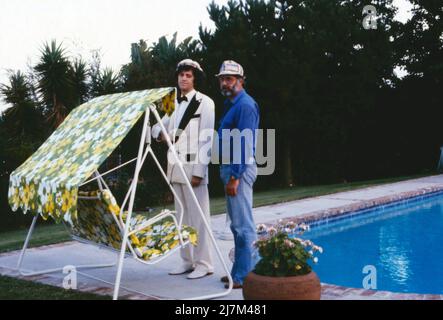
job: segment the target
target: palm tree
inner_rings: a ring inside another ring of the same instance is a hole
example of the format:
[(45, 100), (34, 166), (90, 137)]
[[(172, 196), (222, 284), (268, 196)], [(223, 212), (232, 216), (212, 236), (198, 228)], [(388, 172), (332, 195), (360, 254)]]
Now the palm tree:
[(86, 63), (81, 58), (75, 60), (72, 66), (71, 72), (71, 76), (73, 85), (73, 91), (75, 106), (79, 105), (87, 101), (89, 93), (89, 86), (88, 81), (89, 71)]
[(169, 42), (165, 36), (159, 38), (158, 42), (154, 44), (151, 48), (153, 56), (160, 62), (165, 64), (177, 62), (176, 61), (178, 57), (179, 53), (177, 46), (177, 33), (174, 33), (172, 38)]
[(153, 44), (150, 48), (151, 53), (153, 58), (155, 67), (165, 69), (161, 71), (167, 72), (166, 74), (170, 73), (170, 69), (175, 70), (176, 63), (181, 60), (187, 58), (192, 58), (195, 54), (198, 42), (190, 37), (184, 39), (181, 43), (177, 45), (177, 33), (174, 33), (172, 38), (169, 42), (165, 36), (159, 38), (158, 42)]
[(9, 83), (0, 85), (0, 94), (2, 95), (3, 101), (12, 106), (5, 111), (4, 110), (0, 125), (1, 148), (0, 153), (0, 176), (7, 177), (9, 173), (33, 153), (42, 142), (45, 132), (43, 129), (43, 116), (38, 107), (38, 103), (34, 98), (33, 92), (34, 88), (28, 78), (22, 72), (18, 71), (9, 75)]
[(50, 44), (46, 43), (41, 51), (41, 55), (39, 63), (34, 67), (38, 77), (38, 91), (46, 108), (50, 111), (47, 120), (56, 128), (62, 122), (70, 110), (73, 106), (72, 96), (73, 88), (72, 72), (73, 68), (67, 57), (65, 56), (65, 52), (61, 45), (57, 46), (56, 42), (54, 39)]
[(120, 76), (113, 71), (113, 70), (109, 68), (105, 68), (103, 71), (98, 73), (98, 74), (92, 82), (91, 93), (94, 97), (102, 95), (115, 93), (120, 91)]
[(5, 111), (4, 110), (3, 121), (4, 127), (7, 128), (9, 138), (22, 139), (26, 137), (32, 137), (39, 136), (42, 122), (42, 116), (37, 107), (37, 103), (33, 98), (33, 87), (26, 77), (20, 70), (9, 75), (9, 84), (0, 85), (0, 92), (3, 97), (4, 102), (12, 106)]
[(179, 61), (186, 58), (190, 58), (195, 59), (198, 52), (198, 40), (193, 40), (190, 36), (177, 45), (177, 33), (175, 33), (170, 41), (164, 36), (160, 37), (157, 42), (148, 47), (146, 41), (142, 40), (131, 45), (131, 62), (122, 67), (121, 72), (125, 90), (138, 90), (157, 87), (168, 86), (176, 82), (175, 75), (176, 66)]

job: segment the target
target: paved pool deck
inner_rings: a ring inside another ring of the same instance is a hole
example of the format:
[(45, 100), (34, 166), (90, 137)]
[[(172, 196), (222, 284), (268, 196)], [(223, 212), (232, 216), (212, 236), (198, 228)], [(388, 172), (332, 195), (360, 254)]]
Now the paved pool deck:
[[(420, 178), (327, 195), (254, 208), (254, 218), (256, 223), (275, 224), (278, 220), (311, 221), (320, 220), (347, 214), (354, 211), (443, 190), (443, 174)], [(175, 254), (155, 265), (147, 266), (129, 258), (125, 261), (120, 297), (128, 299), (181, 299), (223, 291), (223, 285), (218, 279), (225, 274), (219, 261), (214, 254), (215, 270), (213, 275), (198, 280), (188, 280), (184, 275), (169, 276), (168, 271), (180, 262), (179, 254)], [(24, 269), (28, 271), (72, 265), (78, 265), (100, 263), (112, 263), (117, 261), (117, 254), (97, 247), (72, 241), (29, 249), (24, 260)], [(420, 300), (443, 299), (443, 295), (405, 294), (343, 287), (322, 283), (322, 300), (385, 299), (409, 299)], [(81, 270), (77, 274), (78, 285), (76, 290), (111, 295), (117, 267)], [(0, 254), (0, 274), (62, 287), (65, 275), (61, 272), (31, 277), (20, 276), (15, 269), (19, 255), (19, 251)], [(226, 224), (226, 214), (211, 216), (211, 225), (218, 244), (227, 264), (231, 266), (232, 249), (234, 245)], [(241, 290), (236, 289), (222, 299), (238, 300), (243, 299)], [(130, 287), (131, 291), (125, 289)]]

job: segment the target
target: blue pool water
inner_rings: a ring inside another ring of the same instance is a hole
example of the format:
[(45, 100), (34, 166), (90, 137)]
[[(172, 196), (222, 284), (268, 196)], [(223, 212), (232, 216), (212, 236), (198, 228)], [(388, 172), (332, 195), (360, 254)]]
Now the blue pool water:
[(311, 230), (305, 234), (303, 238), (311, 239), (314, 243), (323, 247), (324, 253), (318, 255), (320, 261), (314, 267), (314, 271), (319, 275), (321, 282), (359, 288), (363, 288), (363, 280), (368, 274), (363, 272), (363, 268), (367, 265), (375, 266), (377, 290), (384, 290), (396, 292), (438, 294), (443, 294), (443, 194), (439, 193), (368, 210), (352, 217), (328, 221), (323, 221), (311, 226)]

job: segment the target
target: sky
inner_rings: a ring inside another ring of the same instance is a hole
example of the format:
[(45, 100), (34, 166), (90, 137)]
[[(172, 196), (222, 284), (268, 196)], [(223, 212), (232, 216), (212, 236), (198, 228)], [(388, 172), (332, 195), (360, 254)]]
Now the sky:
[[(69, 56), (74, 57), (80, 55), (86, 59), (90, 58), (93, 50), (100, 50), (103, 67), (110, 67), (117, 70), (130, 59), (130, 44), (143, 39), (151, 43), (157, 41), (159, 37), (164, 36), (170, 37), (176, 32), (179, 41), (189, 36), (198, 37), (198, 28), (200, 24), (210, 29), (215, 28), (207, 12), (207, 6), (212, 0), (57, 0), (0, 0), (0, 83), (6, 83), (8, 70), (22, 70), (26, 71), (27, 65), (36, 63), (39, 54), (39, 50), (45, 42), (54, 39), (63, 43)], [(396, 19), (405, 22), (410, 16), (410, 3), (406, 0), (394, 0), (394, 4), (400, 9)], [(228, 0), (214, 0), (218, 5), (226, 4)], [(0, 100), (0, 112), (8, 107)]]

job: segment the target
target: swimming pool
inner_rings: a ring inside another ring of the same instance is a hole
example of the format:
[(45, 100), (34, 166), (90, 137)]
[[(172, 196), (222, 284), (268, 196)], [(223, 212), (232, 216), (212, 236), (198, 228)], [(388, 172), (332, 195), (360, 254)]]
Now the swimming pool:
[[(395, 203), (357, 212), (351, 216), (311, 223), (311, 229), (302, 237), (313, 240), (317, 245), (322, 246), (324, 250), (323, 254), (319, 255), (319, 263), (314, 266), (314, 271), (319, 275), (321, 282), (325, 283), (357, 288), (363, 288), (364, 278), (370, 274), (376, 277), (376, 289), (396, 292), (434, 294), (443, 294), (443, 192), (417, 197)], [(375, 267), (376, 274), (373, 270), (363, 272), (366, 265)]]

